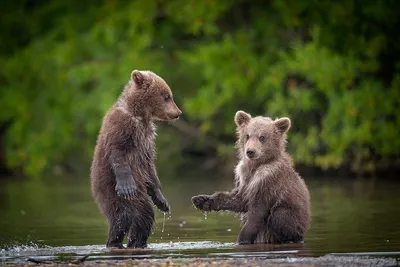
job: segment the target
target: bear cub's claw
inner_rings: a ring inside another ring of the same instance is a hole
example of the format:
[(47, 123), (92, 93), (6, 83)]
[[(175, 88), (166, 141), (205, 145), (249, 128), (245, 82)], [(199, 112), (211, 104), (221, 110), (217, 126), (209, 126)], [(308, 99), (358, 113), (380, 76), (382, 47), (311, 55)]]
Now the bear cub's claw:
[(134, 183), (129, 181), (118, 181), (115, 188), (116, 192), (118, 196), (129, 200), (133, 200), (135, 195), (136, 187)]
[(199, 195), (191, 198), (192, 202), (197, 209), (204, 211), (211, 211), (211, 206), (213, 201), (212, 197), (211, 197), (207, 195)]

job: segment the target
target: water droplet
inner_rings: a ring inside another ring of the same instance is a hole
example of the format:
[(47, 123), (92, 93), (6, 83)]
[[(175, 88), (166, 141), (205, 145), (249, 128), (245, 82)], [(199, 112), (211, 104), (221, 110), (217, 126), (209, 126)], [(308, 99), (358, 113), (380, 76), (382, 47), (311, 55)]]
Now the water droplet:
[(162, 232), (164, 232), (165, 224), (166, 213), (162, 213), (164, 214), (162, 228)]
[(183, 227), (183, 224), (181, 223), (180, 222), (179, 227)]
[(207, 219), (207, 212), (204, 212), (204, 217), (206, 221)]
[(231, 229), (227, 229), (228, 232), (231, 232)]

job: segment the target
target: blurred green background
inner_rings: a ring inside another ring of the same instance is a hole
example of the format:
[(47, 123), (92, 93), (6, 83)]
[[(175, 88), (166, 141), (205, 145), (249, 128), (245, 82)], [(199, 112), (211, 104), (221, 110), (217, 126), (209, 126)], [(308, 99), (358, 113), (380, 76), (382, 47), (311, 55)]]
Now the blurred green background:
[(289, 135), (288, 149), (298, 166), (326, 170), (344, 170), (359, 173), (382, 171), (389, 172), (400, 167), (400, 44), (400, 2), (396, 0), (375, 1), (367, 0), (311, 1), (267, 0), (168, 0), (124, 1), (112, 0), (84, 1), (16, 0), (0, 2), (0, 164), (9, 171), (21, 172), (30, 177), (39, 177), (46, 172), (58, 174), (88, 170), (103, 115), (116, 100), (133, 69), (149, 69), (163, 77), (171, 86), (177, 103), (184, 112), (184, 117), (176, 123), (161, 125), (157, 142), (159, 164), (168, 164), (171, 169), (189, 166), (188, 160), (192, 159), (206, 168), (220, 168), (224, 166), (231, 171), (235, 158), (235, 128), (233, 117), (238, 108), (256, 115), (276, 117), (289, 116), (293, 122)]

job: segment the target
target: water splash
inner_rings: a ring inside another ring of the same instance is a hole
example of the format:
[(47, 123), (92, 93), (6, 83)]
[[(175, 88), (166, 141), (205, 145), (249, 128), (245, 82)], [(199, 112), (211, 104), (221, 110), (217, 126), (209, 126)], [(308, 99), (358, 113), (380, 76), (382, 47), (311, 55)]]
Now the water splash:
[(208, 213), (206, 212), (204, 212), (204, 217), (206, 221), (207, 219), (207, 217)]
[(165, 226), (166, 214), (164, 211), (163, 215), (164, 213), (163, 219), (162, 230), (160, 231), (164, 232)]

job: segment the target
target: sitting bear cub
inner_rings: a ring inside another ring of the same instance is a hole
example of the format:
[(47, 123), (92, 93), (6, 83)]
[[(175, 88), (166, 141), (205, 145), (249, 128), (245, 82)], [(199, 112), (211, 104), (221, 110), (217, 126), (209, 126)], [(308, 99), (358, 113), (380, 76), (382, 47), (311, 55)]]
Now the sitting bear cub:
[(238, 111), (235, 116), (235, 122), (237, 126), (238, 140), (236, 144), (238, 150), (239, 162), (235, 169), (235, 188), (230, 192), (217, 192), (212, 195), (200, 195), (192, 197), (192, 201), (196, 208), (205, 211), (230, 211), (242, 214), (242, 227), (237, 240), (238, 244), (302, 242), (309, 226), (310, 216), (310, 202), (308, 189), (304, 181), (294, 169), (289, 155), (285, 152), (286, 134), (291, 124), (290, 119), (284, 118), (273, 120), (267, 117), (260, 116), (252, 118), (251, 115), (242, 111)]

